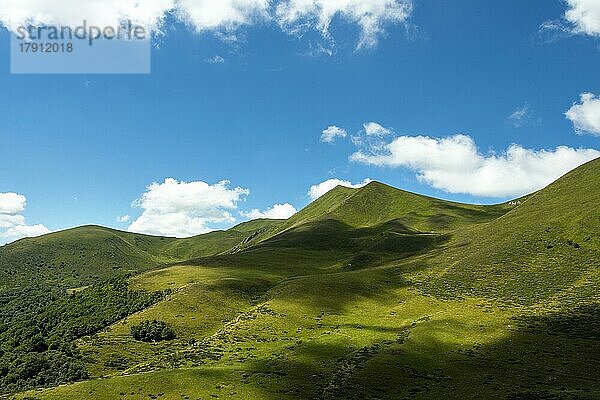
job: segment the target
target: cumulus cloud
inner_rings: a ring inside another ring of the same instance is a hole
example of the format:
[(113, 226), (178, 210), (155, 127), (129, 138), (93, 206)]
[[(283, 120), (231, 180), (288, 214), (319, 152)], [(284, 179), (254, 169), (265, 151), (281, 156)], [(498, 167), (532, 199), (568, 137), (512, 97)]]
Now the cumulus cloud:
[(347, 136), (347, 132), (344, 129), (334, 125), (333, 125), (331, 126), (330, 126), (322, 132), (321, 138), (321, 142), (330, 143), (334, 142), (337, 138), (344, 138)]
[(222, 223), (234, 223), (235, 219), (229, 211), (236, 209), (238, 202), (243, 201), (250, 191), (239, 187), (229, 189), (230, 181), (222, 181), (212, 185), (202, 181), (190, 182), (180, 182), (169, 177), (162, 183), (154, 183), (147, 187), (147, 191), (138, 199), (132, 205), (143, 210), (142, 214), (128, 227), (129, 231), (147, 234), (180, 237), (188, 237), (208, 232), (214, 230), (210, 225)]
[(22, 214), (25, 210), (27, 201), (25, 196), (15, 193), (0, 193), (0, 244), (8, 243), (26, 237), (34, 237), (49, 233), (49, 229), (42, 225), (27, 225), (25, 218)]
[(257, 209), (254, 209), (249, 212), (242, 212), (241, 215), (252, 220), (257, 219), (288, 219), (293, 215), (297, 213), (297, 211), (295, 207), (288, 203), (283, 204), (276, 204), (264, 211), (261, 211)]
[(25, 218), (23, 215), (15, 214), (4, 214), (0, 213), (0, 229), (5, 227), (5, 229), (20, 225), (25, 225)]
[(38, 224), (36, 225), (17, 225), (10, 228), (5, 231), (0, 237), (5, 239), (7, 243), (8, 242), (16, 241), (16, 240), (28, 237), (35, 237), (44, 235), (50, 233), (50, 230), (42, 224)]
[(121, 223), (125, 223), (129, 222), (131, 218), (130, 215), (125, 215), (117, 217), (117, 221)]
[(330, 27), (334, 19), (338, 17), (342, 20), (357, 24), (360, 28), (360, 37), (357, 48), (367, 48), (376, 46), (379, 37), (385, 33), (385, 26), (391, 24), (398, 24), (406, 22), (412, 13), (412, 3), (408, 0), (287, 0), (279, 3), (276, 7), (276, 17), (280, 25), (286, 30), (296, 34), (301, 33), (309, 29), (316, 29), (324, 36), (330, 39)]
[(182, 20), (187, 22), (195, 29), (199, 31), (224, 29), (229, 30), (234, 29), (242, 25), (247, 25), (262, 20), (269, 19), (269, 0), (221, 0), (217, 1), (211, 0), (176, 0), (175, 14)]
[(311, 186), (309, 190), (308, 195), (312, 200), (315, 200), (322, 196), (333, 189), (338, 186), (342, 186), (350, 188), (359, 188), (363, 187), (373, 181), (370, 179), (364, 179), (362, 182), (354, 184), (350, 181), (337, 179), (330, 179), (315, 185)]
[(600, 152), (592, 149), (575, 149), (567, 147), (559, 147), (554, 150), (537, 150), (526, 149), (518, 145), (511, 145), (504, 153), (484, 155), (480, 153), (474, 140), (465, 134), (441, 138), (434, 138), (423, 136), (402, 136), (378, 147), (358, 151), (349, 158), (353, 161), (382, 167), (404, 167), (415, 171), (419, 180), (441, 190), (453, 193), (463, 193), (477, 196), (498, 197), (519, 196), (541, 189), (569, 171), (584, 163), (600, 156)]
[(561, 19), (544, 22), (540, 28), (541, 38), (546, 41), (553, 41), (560, 38), (568, 37), (574, 35), (588, 35), (594, 37), (600, 37), (600, 3), (596, 0), (566, 0), (567, 9)]
[(120, 21), (129, 20), (154, 32), (162, 32), (166, 17), (171, 16), (198, 32), (213, 31), (222, 34), (227, 33), (224, 37), (229, 38), (236, 37), (232, 32), (240, 27), (273, 21), (289, 33), (297, 34), (308, 29), (316, 29), (329, 39), (329, 27), (336, 16), (345, 22), (358, 25), (361, 33), (357, 48), (376, 46), (379, 37), (385, 34), (386, 25), (403, 23), (410, 17), (412, 9), (411, 0), (208, 0), (114, 0), (92, 1), (70, 0), (0, 0), (0, 23), (14, 32), (20, 25), (59, 25), (75, 27), (81, 25), (84, 20), (89, 24), (101, 27), (118, 26)]
[(600, 34), (600, 2), (596, 0), (567, 0), (568, 8), (563, 17), (573, 25), (573, 31), (576, 33), (585, 34), (598, 37)]
[(89, 25), (104, 26), (117, 26), (120, 20), (128, 19), (135, 23), (151, 29), (158, 29), (164, 20), (167, 12), (175, 8), (175, 0), (115, 0), (93, 1), (67, 0), (0, 0), (0, 22), (8, 28), (14, 30), (21, 25), (50, 25), (79, 26), (86, 20)]
[(14, 193), (0, 193), (0, 214), (16, 214), (21, 212), (25, 210), (26, 204), (26, 197), (22, 195)]
[(365, 132), (368, 136), (372, 136), (381, 137), (386, 136), (394, 132), (393, 131), (392, 129), (386, 128), (379, 124), (375, 122), (369, 122), (364, 124), (363, 123), (363, 127), (365, 131)]
[(588, 133), (596, 136), (600, 136), (600, 97), (590, 93), (582, 93), (580, 99), (580, 103), (574, 103), (573, 105), (565, 114), (568, 119), (573, 122), (576, 132), (581, 134)]

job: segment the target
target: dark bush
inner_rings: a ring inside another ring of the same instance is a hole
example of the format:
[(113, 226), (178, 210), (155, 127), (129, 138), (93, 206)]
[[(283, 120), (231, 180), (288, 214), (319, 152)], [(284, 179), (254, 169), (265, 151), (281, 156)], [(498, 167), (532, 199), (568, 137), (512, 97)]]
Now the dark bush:
[(171, 340), (176, 337), (175, 333), (171, 327), (162, 321), (152, 320), (146, 320), (138, 325), (131, 327), (131, 333), (134, 339), (145, 342), (157, 342), (165, 340)]

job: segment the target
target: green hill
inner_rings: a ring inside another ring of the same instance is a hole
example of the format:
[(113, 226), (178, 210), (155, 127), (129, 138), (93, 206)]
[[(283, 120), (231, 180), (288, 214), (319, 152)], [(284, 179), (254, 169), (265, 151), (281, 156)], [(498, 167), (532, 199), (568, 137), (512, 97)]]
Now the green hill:
[[(110, 276), (112, 258), (136, 273), (127, 284), (121, 279), (102, 281), (67, 296), (31, 296), (31, 289), (0, 298), (1, 386), (5, 393), (33, 387), (52, 387), (15, 394), (18, 399), (142, 399), (153, 398), (302, 399), (600, 399), (600, 159), (571, 172), (543, 190), (510, 203), (491, 206), (465, 205), (429, 198), (373, 183), (361, 189), (335, 188), (286, 221), (252, 221), (226, 231), (185, 239), (155, 238), (89, 227), (89, 238), (74, 231), (28, 241), (20, 254), (73, 258), (67, 243), (77, 243), (82, 252), (107, 249), (90, 257), (103, 257), (99, 274)], [(162, 321), (175, 332), (177, 338), (152, 344), (133, 339), (130, 329), (153, 320)], [(49, 268), (47, 281), (65, 279)]]
[(396, 221), (407, 229), (419, 232), (446, 232), (466, 225), (489, 221), (498, 217), (510, 210), (508, 205), (483, 206), (463, 204), (440, 200), (408, 192), (377, 182), (372, 182), (364, 187), (355, 189), (338, 186), (307, 206), (302, 210), (283, 223), (266, 230), (247, 243), (246, 247), (259, 243), (288, 230), (297, 228), (307, 224), (314, 226), (324, 221), (335, 221), (349, 228), (364, 228), (382, 225), (391, 221)]
[[(393, 220), (402, 221), (406, 226), (419, 231), (441, 231), (450, 230), (464, 224), (488, 221), (501, 215), (508, 210), (503, 206), (479, 206), (455, 203), (436, 199), (400, 190), (378, 182), (372, 182), (362, 188), (352, 190), (352, 194), (335, 206), (324, 211), (318, 201), (311, 205), (320, 210), (321, 215), (316, 219), (331, 218), (343, 222), (354, 227), (366, 227), (378, 225)], [(304, 215), (301, 212), (293, 223), (304, 222), (315, 219)]]
[(49, 284), (76, 288), (115, 274), (134, 274), (162, 266), (194, 258), (215, 255), (229, 250), (257, 231), (280, 224), (279, 220), (257, 220), (240, 224), (227, 231), (217, 231), (185, 239), (151, 236), (120, 231), (98, 226), (84, 226), (53, 233), (35, 238), (28, 238), (0, 247), (0, 288), (19, 287), (32, 281), (38, 282), (43, 281)]
[(438, 293), (465, 293), (491, 297), (500, 297), (526, 304), (549, 300), (554, 296), (559, 296), (561, 301), (575, 302), (576, 298), (600, 299), (592, 288), (596, 288), (600, 277), (600, 186), (600, 160), (595, 160), (571, 172), (544, 189), (529, 197), (507, 214), (488, 223), (457, 231), (454, 240), (432, 259), (432, 263), (446, 266), (445, 274), (434, 280)]
[(137, 272), (149, 269), (161, 264), (161, 260), (149, 252), (168, 238), (158, 238), (122, 232), (116, 230), (95, 226), (86, 226), (49, 234), (41, 237), (24, 239), (0, 248), (0, 283), (4, 286), (19, 286), (31, 280), (42, 280), (50, 284), (75, 287), (86, 284), (95, 279), (119, 272)]
[(181, 239), (172, 239), (162, 246), (156, 246), (150, 251), (155, 255), (163, 257), (167, 257), (169, 261), (175, 260), (179, 262), (200, 257), (213, 256), (230, 251), (241, 243), (249, 240), (254, 236), (266, 230), (277, 226), (283, 223), (283, 220), (263, 219), (259, 219), (241, 223), (225, 231), (217, 231), (189, 238)]

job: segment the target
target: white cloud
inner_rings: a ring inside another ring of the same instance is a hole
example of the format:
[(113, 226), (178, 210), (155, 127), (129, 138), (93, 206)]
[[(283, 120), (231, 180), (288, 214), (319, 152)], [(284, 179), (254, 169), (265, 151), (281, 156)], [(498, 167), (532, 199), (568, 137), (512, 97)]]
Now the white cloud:
[(182, 20), (188, 23), (194, 28), (199, 31), (208, 30), (218, 30), (222, 29), (231, 30), (243, 25), (251, 24), (257, 21), (268, 19), (269, 0), (177, 0), (176, 14)]
[(583, 93), (581, 96), (581, 101), (578, 105), (576, 102), (565, 114), (567, 118), (573, 122), (576, 131), (581, 134), (588, 133), (596, 136), (600, 136), (600, 98), (591, 93)]
[(27, 225), (25, 218), (22, 214), (25, 210), (27, 202), (26, 197), (20, 194), (14, 193), (0, 193), (0, 244), (8, 243), (26, 237), (33, 237), (42, 235), (50, 232), (44, 225)]
[(573, 24), (573, 32), (595, 36), (600, 36), (600, 2), (597, 0), (566, 0), (569, 7), (564, 16), (566, 20)]
[(216, 30), (231, 30), (240, 26), (253, 23), (260, 19), (268, 18), (269, 0), (114, 0), (92, 1), (70, 0), (0, 0), (0, 22), (12, 31), (21, 25), (36, 24), (61, 25), (75, 27), (86, 21), (88, 25), (95, 25), (100, 27), (118, 26), (119, 22), (128, 19), (153, 31), (160, 31), (167, 15), (174, 15), (178, 20), (187, 24), (196, 31)]
[(120, 21), (129, 20), (144, 27), (153, 32), (167, 31), (163, 27), (167, 17), (171, 16), (198, 32), (211, 31), (222, 34), (224, 38), (230, 39), (236, 37), (233, 32), (238, 28), (266, 22), (275, 22), (288, 32), (295, 34), (307, 29), (316, 29), (329, 38), (329, 28), (334, 18), (338, 17), (345, 22), (358, 25), (361, 31), (358, 48), (376, 46), (378, 38), (385, 33), (385, 25), (403, 23), (408, 19), (412, 11), (411, 0), (197, 0), (85, 0), (0, 0), (0, 23), (15, 32), (18, 26), (37, 25), (59, 25), (75, 27), (86, 21), (88, 25), (103, 27), (110, 26), (117, 27)]
[(133, 22), (154, 30), (159, 28), (168, 12), (175, 7), (175, 0), (114, 0), (92, 1), (68, 0), (0, 0), (0, 22), (10, 29), (15, 30), (18, 26), (32, 24), (36, 25), (45, 24), (51, 25), (78, 26), (85, 20), (88, 25), (94, 25), (102, 27), (111, 26), (117, 26), (120, 20), (129, 19)]
[(321, 138), (321, 142), (330, 143), (334, 142), (337, 138), (344, 138), (347, 136), (347, 132), (342, 128), (341, 128), (334, 125), (330, 126), (322, 132)]
[(335, 17), (339, 17), (343, 20), (359, 25), (361, 32), (357, 48), (366, 48), (376, 46), (379, 37), (385, 33), (385, 25), (390, 24), (397, 24), (406, 22), (412, 13), (412, 3), (407, 0), (287, 0), (278, 4), (276, 8), (276, 17), (280, 25), (287, 31), (298, 34), (309, 29), (319, 30), (325, 37), (330, 38), (330, 27)]
[(276, 204), (273, 206), (262, 212), (258, 209), (254, 209), (249, 212), (242, 212), (241, 215), (252, 220), (257, 219), (288, 219), (293, 215), (297, 213), (297, 211), (295, 207), (288, 203), (283, 204)]
[(43, 225), (39, 224), (37, 225), (18, 225), (10, 228), (0, 235), (0, 238), (8, 243), (24, 238), (41, 236), (50, 233), (50, 230)]
[(250, 191), (238, 187), (231, 190), (228, 186), (230, 181), (222, 181), (213, 185), (201, 181), (191, 182), (180, 182), (169, 177), (162, 183), (154, 183), (147, 187), (147, 191), (132, 205), (143, 209), (143, 214), (128, 227), (129, 231), (148, 234), (181, 237), (188, 237), (212, 231), (211, 224), (222, 223), (234, 223), (235, 219), (229, 211), (237, 208), (237, 203), (243, 200)]
[(508, 118), (515, 126), (521, 126), (522, 121), (528, 117), (529, 113), (529, 109), (527, 105), (523, 105), (525, 106), (516, 109)]
[(0, 213), (0, 228), (10, 228), (19, 225), (25, 225), (25, 218), (23, 215), (15, 214), (4, 214)]
[(363, 124), (363, 126), (366, 134), (369, 136), (383, 137), (393, 133), (393, 130), (386, 128), (379, 124), (375, 122), (370, 122)]
[(311, 186), (308, 193), (309, 197), (313, 200), (317, 199), (333, 189), (338, 186), (342, 186), (350, 188), (359, 188), (363, 187), (373, 181), (370, 179), (364, 179), (362, 182), (355, 184), (349, 181), (337, 179), (330, 179), (315, 185)]
[(600, 2), (597, 0), (565, 0), (568, 7), (561, 19), (548, 21), (544, 22), (540, 27), (539, 35), (545, 41), (554, 41), (554, 40), (575, 35), (588, 35), (594, 37), (600, 37)]
[(418, 179), (438, 189), (453, 193), (463, 193), (477, 196), (498, 197), (519, 196), (541, 189), (569, 171), (588, 161), (600, 157), (600, 152), (592, 149), (575, 149), (567, 147), (559, 147), (554, 150), (530, 150), (517, 145), (512, 145), (501, 155), (482, 155), (471, 137), (463, 135), (457, 135), (439, 139), (422, 136), (401, 136), (380, 147), (356, 152), (349, 158), (353, 161), (383, 167), (406, 167), (416, 172)]
[(22, 195), (14, 193), (0, 193), (0, 214), (16, 214), (24, 211), (26, 204), (26, 197)]
[(129, 222), (131, 218), (130, 215), (125, 215), (117, 217), (117, 221), (121, 223), (125, 223)]

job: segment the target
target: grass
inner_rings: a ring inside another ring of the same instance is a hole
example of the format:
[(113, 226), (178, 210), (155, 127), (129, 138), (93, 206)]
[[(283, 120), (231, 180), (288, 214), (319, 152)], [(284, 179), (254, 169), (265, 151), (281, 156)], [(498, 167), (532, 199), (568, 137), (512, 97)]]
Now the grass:
[[(598, 378), (588, 369), (600, 361), (598, 341), (591, 338), (573, 337), (536, 331), (533, 322), (515, 319), (527, 314), (527, 310), (480, 298), (440, 299), (422, 294), (405, 279), (415, 272), (408, 264), (378, 268), (309, 275), (268, 283), (268, 279), (260, 280), (261, 285), (228, 267), (179, 266), (138, 276), (133, 284), (148, 289), (162, 289), (179, 285), (170, 299), (117, 323), (95, 337), (80, 341), (79, 345), (90, 365), (106, 365), (108, 355), (124, 357), (130, 362), (124, 370), (104, 367), (95, 371), (96, 379), (54, 389), (29, 392), (25, 396), (68, 399), (92, 394), (97, 398), (148, 398), (162, 393), (162, 398), (317, 398), (436, 398), (440, 396), (459, 399), (517, 396), (532, 392), (561, 395), (565, 388), (583, 398), (595, 398)], [(149, 344), (132, 341), (127, 328), (140, 320), (160, 318), (169, 322), (178, 333), (178, 339), (168, 343)]]
[[(471, 206), (425, 198), (375, 183), (361, 189), (337, 188), (285, 222), (247, 224), (239, 229), (245, 239), (225, 251), (196, 252), (190, 241), (179, 248), (190, 260), (139, 273), (130, 279), (130, 288), (151, 291), (172, 290), (166, 299), (110, 326), (96, 334), (76, 341), (92, 380), (17, 394), (14, 398), (61, 399), (97, 398), (102, 399), (288, 399), (600, 399), (600, 264), (600, 189), (599, 160), (573, 172), (542, 191), (521, 200), (521, 205)], [(165, 320), (178, 333), (175, 340), (157, 343), (139, 343), (130, 336), (129, 327), (147, 319)]]

